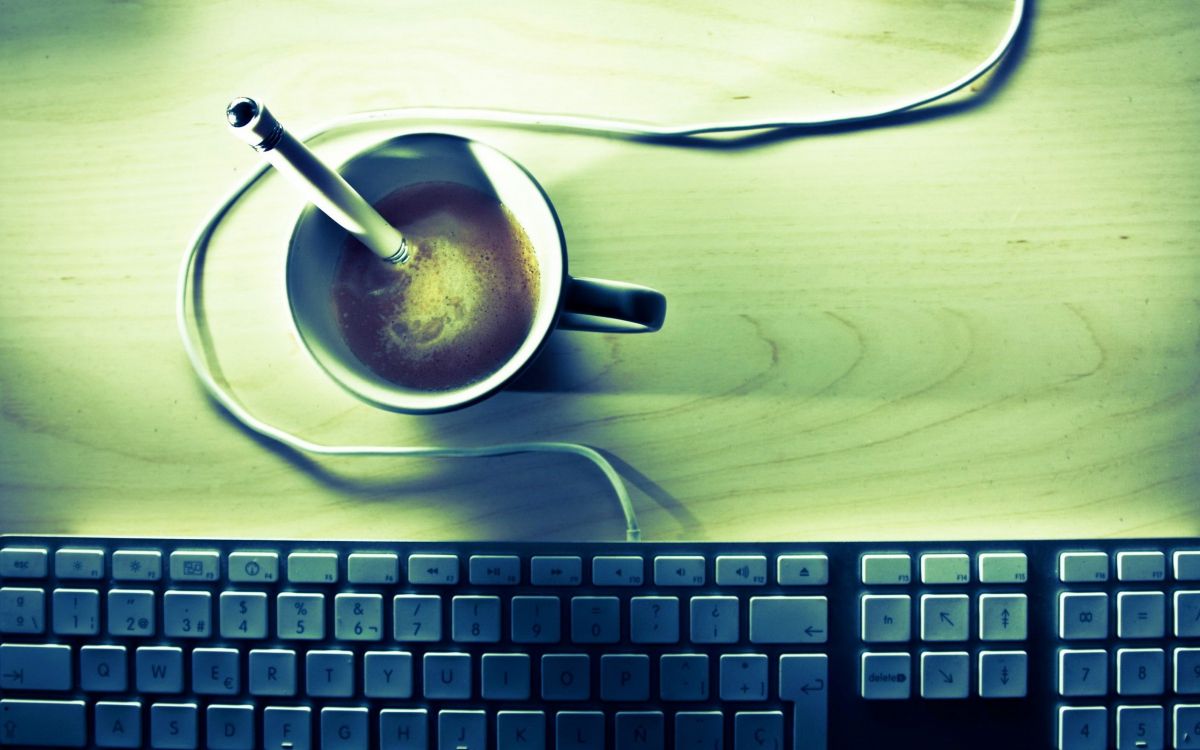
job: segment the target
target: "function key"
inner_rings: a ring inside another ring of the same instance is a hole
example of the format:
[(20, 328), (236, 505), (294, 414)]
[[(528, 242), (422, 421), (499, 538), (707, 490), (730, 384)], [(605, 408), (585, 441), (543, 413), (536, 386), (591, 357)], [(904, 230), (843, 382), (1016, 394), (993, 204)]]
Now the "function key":
[(655, 584), (661, 586), (700, 586), (706, 582), (705, 565), (705, 557), (698, 556), (659, 556), (654, 559), (654, 572)]
[(459, 575), (458, 564), (458, 556), (451, 554), (411, 554), (408, 559), (408, 578), (410, 583), (417, 584), (442, 585), (454, 585), (458, 583)]
[(1189, 550), (1187, 551), (1176, 551), (1173, 556), (1175, 575), (1176, 579), (1182, 581), (1195, 581), (1200, 580), (1200, 550)]
[(170, 578), (175, 581), (206, 581), (215, 580), (219, 574), (219, 552), (215, 550), (176, 550), (171, 553), (169, 559)]
[(911, 583), (912, 578), (912, 566), (910, 554), (900, 553), (877, 554), (864, 554), (861, 559), (861, 577), (862, 583), (870, 585), (899, 585)]
[(993, 584), (998, 583), (1024, 583), (1028, 576), (1028, 565), (1025, 553), (1019, 552), (1007, 552), (1003, 553), (981, 553), (978, 557), (979, 580), (983, 583)]
[(162, 553), (157, 550), (118, 550), (112, 553), (112, 574), (114, 579), (128, 581), (158, 581), (162, 575)]
[(228, 578), (234, 582), (272, 582), (279, 579), (279, 554), (272, 551), (255, 552), (247, 551), (237, 551), (229, 554), (228, 565)]
[(1059, 557), (1059, 578), (1061, 582), (1067, 583), (1105, 582), (1109, 577), (1109, 559), (1107, 553), (1098, 551), (1075, 551), (1061, 553)]
[(23, 578), (41, 578), (47, 574), (48, 555), (46, 548), (31, 548), (9, 547), (0, 550), (0, 577)]
[(517, 585), (520, 581), (520, 559), (515, 555), (474, 555), (469, 558), (469, 579), (471, 584), (478, 585)]
[(961, 584), (970, 582), (970, 560), (968, 555), (964, 553), (928, 553), (920, 555), (921, 581), (926, 584)]
[(829, 576), (829, 562), (826, 554), (795, 554), (793, 555), (780, 555), (777, 559), (777, 581), (779, 585), (810, 585), (819, 586), (828, 584)]
[(338, 556), (337, 552), (308, 551), (289, 553), (287, 560), (287, 574), (289, 582), (296, 583), (335, 583), (338, 579)]
[(753, 586), (764, 585), (767, 580), (767, 561), (765, 556), (759, 555), (721, 555), (716, 558), (716, 584), (726, 586)]
[(637, 586), (642, 584), (644, 579), (644, 559), (639, 556), (598, 556), (593, 559), (592, 581), (595, 586)]
[(1161, 581), (1165, 579), (1165, 556), (1162, 552), (1154, 551), (1129, 551), (1117, 553), (1117, 564), (1118, 580), (1123, 581)]
[(347, 565), (347, 577), (350, 583), (361, 584), (387, 584), (399, 582), (399, 556), (394, 553), (371, 553), (359, 552), (349, 554)]
[(531, 581), (534, 586), (573, 586), (580, 585), (582, 581), (582, 559), (577, 556), (534, 556), (531, 560)]
[(63, 548), (58, 550), (55, 555), (55, 572), (59, 578), (82, 579), (101, 579), (104, 574), (104, 550), (96, 549)]

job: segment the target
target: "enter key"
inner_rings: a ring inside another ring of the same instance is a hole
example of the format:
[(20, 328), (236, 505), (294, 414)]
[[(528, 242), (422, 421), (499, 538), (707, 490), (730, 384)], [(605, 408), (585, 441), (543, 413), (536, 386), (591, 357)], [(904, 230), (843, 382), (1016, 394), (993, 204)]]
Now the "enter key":
[(828, 684), (828, 656), (824, 654), (786, 654), (779, 657), (779, 697), (794, 704), (793, 745), (794, 750), (827, 750)]

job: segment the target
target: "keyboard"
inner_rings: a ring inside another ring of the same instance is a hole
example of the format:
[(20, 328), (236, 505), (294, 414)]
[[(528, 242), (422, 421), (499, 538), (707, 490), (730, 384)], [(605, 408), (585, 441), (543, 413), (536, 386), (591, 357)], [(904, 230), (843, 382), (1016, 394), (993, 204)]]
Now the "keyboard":
[(845, 748), (1100, 749), (1200, 748), (1200, 539), (899, 543), (778, 543), (346, 542), (58, 537), (0, 536), (0, 747), (42, 747), (382, 750), (825, 750)]

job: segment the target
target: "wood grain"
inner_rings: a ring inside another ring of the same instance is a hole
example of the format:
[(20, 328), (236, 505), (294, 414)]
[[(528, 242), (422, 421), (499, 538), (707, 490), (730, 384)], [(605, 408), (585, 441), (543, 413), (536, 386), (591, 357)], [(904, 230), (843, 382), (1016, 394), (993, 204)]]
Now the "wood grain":
[[(464, 445), (538, 439), (586, 442), (612, 455), (632, 487), (646, 539), (911, 539), (1200, 534), (1200, 6), (1190, 2), (1037, 1), (1030, 30), (1003, 69), (953, 101), (888, 126), (766, 138), (722, 147), (683, 147), (482, 127), (456, 128), (500, 147), (534, 172), (556, 204), (570, 245), (572, 273), (648, 283), (669, 296), (668, 324), (646, 337), (562, 333), (517, 386), (478, 407), (426, 419), (374, 412), (323, 380), (292, 337), (278, 282), (282, 254), (301, 201), (273, 177), (247, 199), (216, 238), (204, 293), (224, 373), (254, 412), (317, 440)], [(665, 123), (812, 115), (883, 103), (954, 78), (987, 53), (1007, 20), (1007, 0), (967, 2), (684, 3), (72, 2), (0, 2), (0, 447), (0, 530), (301, 537), (619, 539), (622, 519), (604, 479), (581, 459), (538, 455), (479, 460), (311, 460), (273, 447), (239, 429), (202, 394), (184, 357), (174, 322), (175, 278), (187, 238), (217, 197), (258, 163), (221, 128), (224, 102), (245, 92), (262, 96), (297, 131), (351, 110), (433, 104), (595, 114)], [(334, 161), (394, 132), (380, 127), (320, 146)]]

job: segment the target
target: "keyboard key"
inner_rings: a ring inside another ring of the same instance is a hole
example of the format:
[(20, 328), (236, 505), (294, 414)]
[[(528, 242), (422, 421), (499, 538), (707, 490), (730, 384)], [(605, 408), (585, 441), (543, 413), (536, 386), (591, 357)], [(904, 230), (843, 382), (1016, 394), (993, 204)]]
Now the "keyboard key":
[(1059, 594), (1059, 637), (1068, 640), (1100, 640), (1108, 637), (1108, 595), (1104, 593), (1064, 593)]
[(500, 640), (501, 607), (499, 596), (455, 596), (452, 601), (452, 638), (455, 642), (466, 643), (476, 642), (495, 643)]
[(979, 696), (985, 698), (1022, 698), (1027, 694), (1027, 671), (1028, 657), (1025, 651), (981, 651), (979, 655)]
[(85, 645), (80, 648), (80, 688), (90, 693), (116, 693), (125, 692), (127, 687), (127, 651), (125, 646), (103, 645)]
[(212, 581), (218, 579), (220, 566), (220, 553), (215, 550), (176, 550), (169, 555), (169, 568), (170, 578), (177, 582), (200, 581)]
[(1, 644), (0, 649), (0, 689), (10, 690), (64, 691), (72, 688), (72, 668), (71, 647), (67, 645), (49, 644)]
[(646, 597), (635, 597), (630, 600), (630, 640), (636, 644), (673, 644), (679, 642), (679, 625), (680, 621), (679, 600), (675, 597), (648, 596)]
[(1200, 705), (1188, 704), (1181, 704), (1174, 707), (1173, 725), (1175, 730), (1173, 747), (1178, 749), (1185, 748), (1192, 749), (1200, 746)]
[(1063, 649), (1059, 651), (1058, 690), (1059, 694), (1066, 697), (1102, 696), (1106, 695), (1108, 682), (1108, 652), (1100, 649), (1078, 650)]
[(1059, 579), (1064, 583), (1080, 583), (1103, 582), (1107, 581), (1109, 577), (1109, 558), (1106, 553), (1093, 551), (1062, 552), (1059, 557)]
[(427, 734), (428, 730), (427, 709), (382, 709), (379, 716), (381, 750), (428, 750)]
[(1117, 562), (1118, 580), (1124, 582), (1147, 581), (1163, 581), (1166, 576), (1166, 563), (1165, 556), (1162, 552), (1152, 551), (1126, 551), (1117, 553)]
[(1028, 563), (1026, 555), (1021, 552), (1006, 552), (1002, 553), (982, 553), (978, 555), (978, 573), (980, 582), (987, 584), (1014, 584), (1025, 583), (1028, 577)]
[(325, 636), (324, 617), (324, 594), (290, 593), (280, 593), (276, 599), (276, 622), (278, 638), (286, 640), (323, 640)]
[[(1200, 580), (1200, 550), (1183, 550), (1173, 553), (1173, 559), (1176, 581), (1195, 581)], [(1200, 740), (1193, 740), (1199, 743)]]
[(705, 569), (706, 564), (704, 556), (659, 556), (654, 558), (654, 572), (655, 584), (659, 586), (700, 586), (706, 582)]
[(239, 654), (236, 649), (224, 648), (197, 648), (192, 651), (192, 692), (205, 695), (236, 695), (240, 690)]
[(791, 746), (793, 750), (827, 750), (828, 696), (828, 656), (824, 654), (782, 654), (779, 659), (779, 698), (793, 703), (793, 741)]
[(719, 711), (683, 711), (675, 714), (675, 735), (676, 739), (675, 750), (722, 750), (724, 732), (723, 723), (723, 714)]
[(157, 750), (193, 750), (197, 749), (198, 708), (196, 703), (155, 703), (150, 710), (150, 730), (151, 746)]
[(590, 643), (616, 643), (620, 637), (619, 599), (615, 597), (580, 596), (571, 599), (571, 624), (572, 642), (579, 644)]
[(829, 560), (826, 554), (793, 554), (791, 555), (780, 555), (777, 559), (776, 575), (778, 584), (782, 586), (820, 586), (827, 585), (829, 581)]
[(366, 553), (361, 552), (350, 554), (347, 561), (347, 580), (354, 584), (390, 584), (399, 582), (399, 558), (397, 554), (391, 553)]
[(337, 583), (339, 576), (339, 558), (336, 552), (307, 551), (290, 553), (287, 558), (287, 573), (288, 581), (292, 583), (312, 583), (316, 584), (331, 583)]
[(969, 693), (969, 667), (970, 655), (966, 652), (926, 652), (921, 654), (921, 697), (929, 699), (966, 699)]
[(458, 556), (450, 554), (411, 554), (408, 560), (408, 578), (411, 583), (419, 585), (453, 585), (459, 583)]
[(767, 583), (767, 561), (765, 556), (759, 555), (719, 555), (716, 559), (716, 583), (721, 586), (759, 586)]
[(861, 559), (861, 583), (869, 585), (901, 585), (910, 583), (912, 579), (912, 566), (910, 554), (864, 554)]
[(255, 750), (254, 710), (252, 705), (230, 705), (212, 704), (206, 708), (206, 730), (208, 750)]
[(1165, 595), (1161, 592), (1120, 592), (1117, 597), (1118, 627), (1118, 638), (1161, 638), (1165, 631)]
[(1162, 707), (1154, 706), (1117, 706), (1116, 713), (1117, 750), (1151, 750), (1164, 748), (1164, 734), (1163, 729), (1164, 711)]
[(166, 636), (172, 638), (208, 638), (211, 634), (211, 594), (206, 591), (172, 591), (165, 592), (163, 599), (163, 631)]
[(911, 692), (911, 656), (907, 653), (886, 653), (864, 652), (861, 657), (861, 672), (860, 693), (863, 698), (871, 700), (896, 700), (909, 699)]
[(350, 697), (354, 695), (355, 686), (354, 663), (354, 655), (351, 651), (337, 650), (316, 650), (307, 652), (305, 662), (306, 692), (309, 697)]
[(723, 654), (719, 661), (719, 696), (722, 701), (762, 701), (768, 698), (768, 656), (759, 654)]
[(1027, 639), (1027, 596), (1023, 594), (981, 594), (979, 598), (980, 614), (980, 639), (986, 641), (1013, 641)]
[(906, 595), (864, 595), (861, 599), (861, 639), (868, 643), (908, 641), (911, 637), (911, 598)]
[(377, 641), (383, 639), (383, 597), (379, 594), (354, 594), (342, 593), (335, 596), (334, 608), (335, 624), (335, 638), (344, 641)]
[(536, 586), (571, 586), (580, 585), (582, 581), (582, 561), (580, 557), (574, 556), (534, 556), (531, 560), (531, 583)]
[(220, 594), (219, 601), (220, 632), (223, 638), (232, 639), (262, 639), (267, 637), (268, 598), (266, 593), (258, 592), (233, 592), (227, 591)]
[[(1174, 691), (1179, 694), (1200, 694), (1200, 648), (1175, 648), (1173, 657)], [(1200, 733), (1197, 733), (1196, 745), (1200, 746)]]
[(587, 700), (590, 696), (590, 657), (586, 654), (547, 654), (542, 656), (541, 665), (541, 676), (542, 698), (549, 701)]
[(87, 742), (86, 731), (87, 724), (84, 700), (63, 701), (12, 699), (0, 699), (0, 726), (4, 745), (20, 747), (62, 747), (83, 748)]
[(142, 703), (134, 701), (123, 702), (101, 701), (94, 705), (94, 735), (96, 746), (103, 748), (141, 748), (141, 715)]
[(644, 579), (644, 559), (639, 556), (597, 556), (593, 559), (592, 570), (592, 583), (597, 586), (638, 586), (642, 584)]
[(58, 550), (55, 555), (55, 572), (58, 577), (64, 579), (100, 579), (104, 577), (104, 550), (96, 549), (63, 548)]
[(155, 593), (150, 590), (111, 589), (107, 594), (108, 624), (108, 634), (120, 637), (149, 637), (156, 634)]
[(965, 595), (926, 595), (921, 596), (921, 639), (925, 641), (941, 642), (966, 641), (969, 635), (969, 597)]
[(136, 678), (137, 691), (144, 694), (174, 694), (181, 693), (183, 689), (183, 650), (178, 647), (138, 647), (135, 652)]
[(23, 547), (7, 547), (0, 550), (0, 578), (42, 578), (46, 576), (48, 561), (48, 552), (45, 548)]
[(1165, 680), (1165, 654), (1162, 649), (1152, 648), (1142, 649), (1117, 649), (1117, 691), (1119, 695), (1160, 695), (1164, 692)]
[(368, 709), (364, 707), (324, 707), (320, 713), (321, 735), (321, 750), (368, 750), (369, 731), (368, 716)]
[(692, 643), (703, 644), (736, 643), (739, 638), (739, 601), (737, 597), (728, 596), (693, 597), (690, 601), (690, 635)]
[(9, 634), (40, 634), (44, 632), (46, 624), (45, 611), (45, 593), (42, 589), (6, 587), (0, 589), (0, 633)]
[(311, 710), (308, 706), (267, 706), (263, 711), (263, 745), (266, 750), (312, 750), (311, 729), (312, 725)]
[(660, 666), (659, 670), (660, 682), (659, 690), (660, 696), (664, 701), (704, 701), (708, 699), (708, 682), (709, 658), (707, 654), (663, 654), (660, 658)]
[(113, 578), (122, 581), (157, 581), (161, 579), (162, 573), (162, 553), (157, 550), (117, 550), (112, 555), (111, 561)]
[(401, 642), (435, 642), (441, 640), (441, 597), (434, 595), (396, 595), (393, 601), (394, 639)]
[(364, 656), (363, 668), (364, 674), (364, 694), (369, 698), (389, 698), (406, 699), (413, 696), (413, 657), (411, 653), (400, 651), (368, 651)]
[(497, 750), (545, 750), (548, 746), (546, 740), (546, 714), (542, 711), (514, 710), (503, 710), (496, 713), (496, 742)]
[(649, 685), (650, 659), (646, 654), (617, 654), (605, 653), (600, 656), (600, 675), (601, 701), (648, 701), (650, 692)]
[(749, 630), (751, 643), (823, 643), (827, 642), (828, 618), (828, 599), (823, 596), (794, 597), (788, 596), (766, 596), (750, 598)]
[(605, 750), (605, 726), (604, 713), (597, 711), (561, 711), (556, 714), (555, 723), (556, 750)]
[(1178, 637), (1187, 637), (1191, 638), (1200, 637), (1200, 591), (1177, 591), (1174, 595), (1174, 634)]
[(1107, 709), (1103, 707), (1072, 707), (1064, 706), (1059, 708), (1057, 750), (1107, 750)]
[(423, 658), (424, 697), (428, 699), (465, 700), (472, 697), (471, 657), (467, 654), (459, 653), (426, 653)]
[(531, 659), (528, 654), (504, 653), (489, 653), (483, 655), (481, 661), (481, 695), (486, 700), (528, 700), (530, 695)]
[(472, 584), (479, 585), (517, 585), (520, 581), (520, 559), (514, 555), (472, 555), (469, 560), (469, 579)]
[(926, 584), (961, 584), (970, 582), (970, 559), (968, 555), (963, 553), (927, 553), (920, 556), (921, 574), (921, 581)]
[(561, 641), (561, 603), (558, 597), (550, 596), (514, 596), (511, 600), (511, 635), (513, 642), (519, 644), (542, 643), (552, 644)]
[[(230, 581), (237, 583), (270, 583), (279, 579), (279, 556), (277, 552), (271, 551), (235, 551), (228, 556), (228, 577)], [(289, 574), (291, 573), (290, 560), (289, 562)]]
[(54, 633), (58, 635), (96, 635), (99, 631), (99, 592), (93, 590), (71, 589), (56, 589), (53, 593), (53, 611), (54, 615), (53, 626)]
[(486, 713), (480, 710), (443, 710), (438, 713), (438, 750), (486, 750)]
[(784, 748), (784, 733), (783, 714), (779, 711), (738, 711), (734, 717), (734, 728), (735, 750), (751, 750), (751, 748)]
[(285, 649), (255, 649), (250, 651), (248, 662), (249, 670), (249, 684), (251, 694), (259, 696), (294, 696), (297, 690), (296, 652)]

